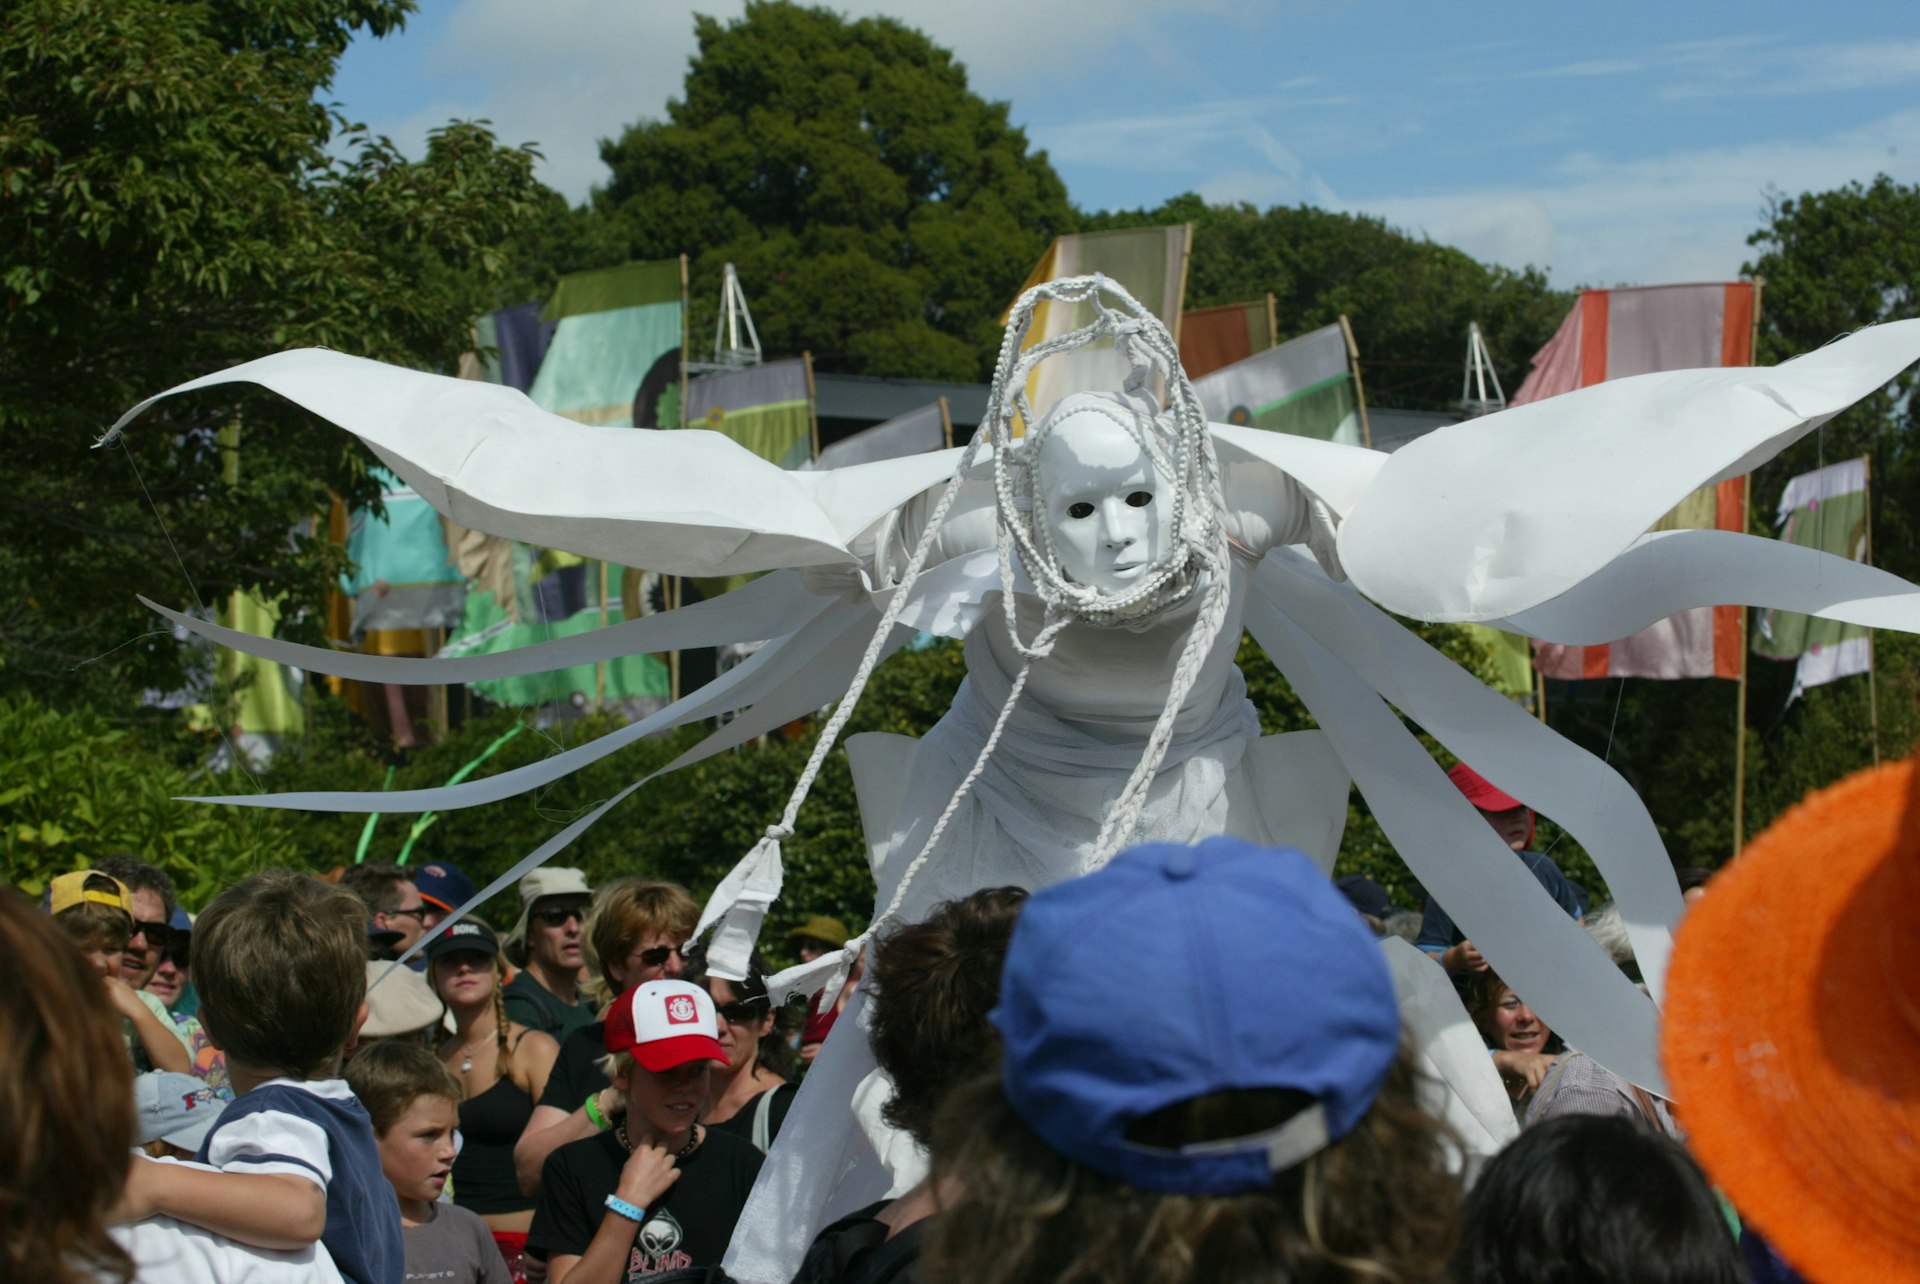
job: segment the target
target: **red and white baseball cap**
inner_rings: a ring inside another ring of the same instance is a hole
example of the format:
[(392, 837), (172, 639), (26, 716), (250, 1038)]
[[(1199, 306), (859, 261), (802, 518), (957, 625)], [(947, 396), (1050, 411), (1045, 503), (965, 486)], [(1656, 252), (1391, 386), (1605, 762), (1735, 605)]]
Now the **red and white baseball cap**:
[(716, 1012), (712, 999), (704, 989), (688, 982), (655, 979), (622, 994), (609, 1011), (605, 1025), (604, 1042), (610, 1054), (631, 1050), (636, 1061), (645, 1069), (658, 1074), (699, 1058), (728, 1064), (729, 1056), (719, 1041)]

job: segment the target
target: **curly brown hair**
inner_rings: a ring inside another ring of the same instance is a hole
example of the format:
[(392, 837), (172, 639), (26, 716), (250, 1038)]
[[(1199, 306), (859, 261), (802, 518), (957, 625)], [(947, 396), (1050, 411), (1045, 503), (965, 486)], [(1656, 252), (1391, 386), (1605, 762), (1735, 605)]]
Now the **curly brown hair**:
[[(937, 1120), (933, 1149), (934, 1177), (949, 1204), (933, 1225), (924, 1261), (929, 1284), (1197, 1284), (1422, 1284), (1443, 1278), (1455, 1235), (1460, 1183), (1451, 1169), (1453, 1147), (1446, 1127), (1419, 1110), (1413, 1066), (1403, 1051), (1363, 1120), (1347, 1136), (1300, 1164), (1274, 1174), (1270, 1187), (1236, 1195), (1187, 1195), (1141, 1190), (1098, 1174), (1048, 1148), (1009, 1104), (997, 1073), (981, 1076), (951, 1093)], [(1245, 1135), (1276, 1125), (1275, 1111), (1298, 1108), (1297, 1093), (1220, 1093), (1186, 1105), (1190, 1124), (1217, 1135), (1235, 1112), (1242, 1116), (1231, 1135)]]
[(120, 1197), (135, 1136), (131, 1062), (100, 977), (59, 926), (10, 889), (0, 892), (0, 954), (8, 960), (9, 976), (0, 993), (0, 1109), (0, 1174), (0, 1279), (48, 1281), (59, 1284), (131, 1279), (134, 1264), (107, 1233), (108, 1212)]
[(940, 903), (925, 920), (895, 929), (876, 944), (869, 984), (872, 988), (869, 1037), (877, 1064), (891, 1077), (895, 1089), (882, 1111), (885, 1121), (911, 1134), (923, 1147), (931, 1144), (935, 1114), (950, 1090), (998, 1061), (1001, 1043), (986, 1017), (997, 1002), (1004, 959), (1015, 923), (1029, 893), (1011, 886), (985, 889), (961, 899)]

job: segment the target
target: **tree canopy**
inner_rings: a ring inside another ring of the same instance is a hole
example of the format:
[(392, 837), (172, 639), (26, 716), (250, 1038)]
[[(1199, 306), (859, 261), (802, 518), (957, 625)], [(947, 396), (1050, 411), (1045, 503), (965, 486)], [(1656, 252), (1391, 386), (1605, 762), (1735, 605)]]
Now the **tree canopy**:
[[(851, 18), (778, 0), (752, 0), (737, 21), (695, 18), (698, 42), (681, 97), (669, 103), (665, 120), (637, 123), (601, 148), (612, 177), (593, 197), (626, 258), (657, 258), (686, 252), (693, 257), (696, 309), (710, 309), (726, 261), (736, 263), (764, 345), (775, 353), (812, 352), (819, 368), (846, 372), (970, 380), (990, 375), (1002, 312), (1054, 235), (1069, 229), (1072, 217), (1064, 186), (1048, 162), (1008, 120), (1008, 104), (987, 102), (971, 91), (962, 65), (924, 35), (890, 18)], [(693, 333), (705, 333), (697, 310)]]
[(25, 0), (0, 16), (0, 265), (0, 417), (14, 465), (0, 497), (0, 571), (16, 588), (0, 618), (0, 687), (56, 698), (88, 692), (117, 713), (142, 689), (178, 686), (182, 652), (134, 599), (138, 591), (168, 602), (217, 602), (237, 587), (291, 594), (291, 615), (319, 601), (343, 554), (333, 545), (289, 530), (325, 508), (330, 491), (368, 498), (357, 450), (337, 431), (320, 431), (265, 401), (240, 421), (207, 399), (150, 413), (118, 449), (90, 452), (91, 442), (135, 400), (197, 375), (284, 348), (317, 344), (413, 365), (446, 365), (467, 345), (471, 318), (491, 302), (501, 240), (534, 210), (533, 152), (499, 147), (482, 124), (454, 123), (434, 132), (425, 159), (413, 162), (317, 100), (352, 34), (396, 31), (413, 0), (232, 0), (187, 6), (163, 0)]

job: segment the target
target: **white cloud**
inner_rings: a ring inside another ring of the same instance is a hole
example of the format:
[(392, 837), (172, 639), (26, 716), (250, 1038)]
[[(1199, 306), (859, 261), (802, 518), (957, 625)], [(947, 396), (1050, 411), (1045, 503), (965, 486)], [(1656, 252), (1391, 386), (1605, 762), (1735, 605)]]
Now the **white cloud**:
[[(575, 202), (606, 177), (597, 144), (637, 120), (662, 117), (669, 99), (679, 94), (695, 44), (692, 7), (614, 0), (458, 0), (442, 22), (397, 37), (410, 43), (420, 73), (438, 89), (429, 105), (368, 123), (413, 154), (422, 149), (426, 130), (453, 117), (491, 119), (503, 142), (536, 141), (546, 158), (539, 176)], [(1192, 0), (1176, 13), (1161, 0), (1104, 0), (1097, 13), (1065, 0), (892, 0), (844, 5), (853, 17), (884, 13), (925, 32), (965, 63), (973, 89), (991, 98), (1023, 97), (1037, 81), (1081, 81), (1107, 89), (1118, 102), (1128, 97), (1106, 56), (1122, 41), (1150, 41), (1157, 26), (1188, 20), (1197, 11), (1253, 10), (1249, 0)], [(704, 0), (699, 10), (725, 21), (740, 15), (739, 0)]]
[(1351, 202), (1349, 208), (1386, 217), (1393, 224), (1459, 247), (1479, 258), (1516, 267), (1531, 264), (1548, 268), (1557, 286), (1643, 284), (1731, 278), (1751, 253), (1744, 239), (1761, 224), (1767, 192), (1826, 191), (1886, 170), (1909, 182), (1920, 177), (1920, 111), (1907, 111), (1824, 139), (1671, 152), (1640, 159), (1622, 160), (1576, 152), (1534, 182), (1455, 192), (1384, 195)]

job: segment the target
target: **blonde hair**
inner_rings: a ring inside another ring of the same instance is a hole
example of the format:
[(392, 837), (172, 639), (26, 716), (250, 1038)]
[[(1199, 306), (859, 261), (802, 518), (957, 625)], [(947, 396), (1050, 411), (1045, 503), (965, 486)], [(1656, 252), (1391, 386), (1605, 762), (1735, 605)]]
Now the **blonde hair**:
[(622, 966), (643, 938), (653, 935), (669, 935), (676, 945), (690, 939), (699, 920), (700, 908), (683, 886), (660, 880), (626, 877), (603, 885), (594, 892), (583, 934), (586, 960), (594, 979), (588, 989), (602, 1009), (618, 995), (606, 970), (610, 960)]

